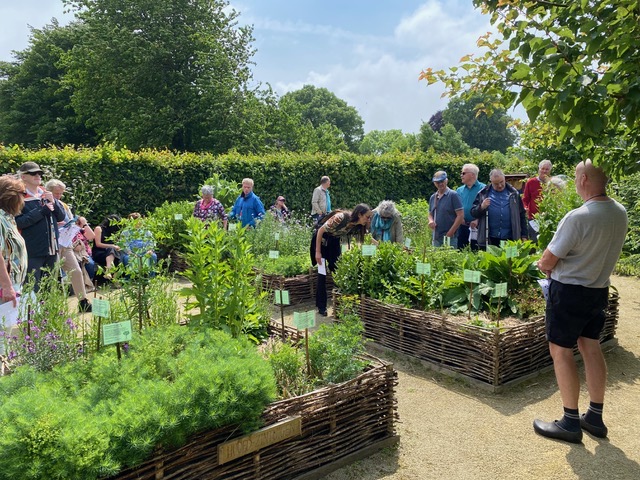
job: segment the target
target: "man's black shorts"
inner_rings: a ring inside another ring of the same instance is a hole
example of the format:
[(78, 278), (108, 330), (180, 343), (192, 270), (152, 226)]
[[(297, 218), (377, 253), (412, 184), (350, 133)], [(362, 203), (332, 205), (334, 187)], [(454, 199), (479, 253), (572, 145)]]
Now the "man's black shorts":
[(608, 304), (608, 287), (602, 288), (589, 288), (578, 285), (565, 284), (551, 279), (546, 309), (546, 330), (547, 340), (562, 347), (571, 348), (576, 345), (579, 336), (598, 340), (604, 325), (606, 316), (605, 311)]

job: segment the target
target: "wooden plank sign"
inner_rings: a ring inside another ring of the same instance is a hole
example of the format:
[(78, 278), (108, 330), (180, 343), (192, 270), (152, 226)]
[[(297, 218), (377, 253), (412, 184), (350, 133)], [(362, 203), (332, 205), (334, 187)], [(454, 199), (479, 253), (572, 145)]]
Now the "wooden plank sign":
[(302, 423), (300, 415), (293, 417), (288, 417), (274, 424), (249, 434), (227, 442), (218, 445), (218, 464), (220, 465), (254, 452), (287, 439), (301, 435), (301, 425)]

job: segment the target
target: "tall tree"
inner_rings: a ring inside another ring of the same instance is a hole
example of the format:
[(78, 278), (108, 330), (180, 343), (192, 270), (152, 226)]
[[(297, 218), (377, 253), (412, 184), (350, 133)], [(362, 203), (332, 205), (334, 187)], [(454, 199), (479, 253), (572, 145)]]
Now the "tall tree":
[(418, 135), (418, 140), (420, 149), (425, 152), (432, 150), (438, 153), (448, 153), (456, 155), (461, 155), (468, 154), (471, 150), (469, 146), (464, 141), (462, 137), (451, 124), (445, 124), (442, 128), (440, 133), (434, 132), (431, 126), (428, 122), (423, 122)]
[(436, 113), (431, 116), (428, 122), (434, 132), (440, 133), (445, 124), (443, 117), (443, 111), (439, 109)]
[(67, 82), (74, 88), (72, 103), (78, 113), (87, 117), (90, 123), (103, 138), (136, 149), (143, 147), (170, 148), (178, 150), (207, 150), (221, 152), (233, 147), (239, 132), (248, 127), (240, 116), (252, 99), (247, 97), (247, 83), (251, 76), (249, 61), (252, 55), (252, 28), (237, 26), (237, 11), (228, 9), (228, 2), (223, 0), (64, 0), (66, 5), (71, 6), (84, 26), (83, 41), (68, 54), (65, 61), (68, 68)]
[(404, 134), (400, 129), (384, 130), (373, 130), (365, 134), (359, 146), (359, 152), (363, 154), (370, 154), (381, 155), (392, 151), (405, 152), (414, 149), (417, 145), (417, 136), (414, 134)]
[(637, 45), (640, 34), (640, 5), (637, 0), (553, 1), (535, 1), (474, 0), (474, 4), (490, 15), (502, 38), (494, 40), (487, 34), (479, 39), (478, 45), (486, 50), (480, 55), (463, 57), (460, 66), (448, 72), (426, 69), (420, 76), (431, 84), (442, 80), (450, 94), (457, 94), (464, 89), (481, 92), (497, 100), (495, 104), (505, 108), (522, 103), (532, 123), (541, 115), (558, 131), (558, 142), (570, 141), (583, 158), (590, 157), (614, 175), (640, 170), (640, 50)]
[(343, 100), (325, 88), (318, 88), (311, 85), (305, 85), (302, 89), (285, 94), (281, 99), (280, 105), (283, 110), (292, 115), (300, 114), (303, 120), (309, 120), (315, 129), (326, 123), (335, 126), (341, 133), (343, 139), (349, 150), (356, 152), (364, 132), (363, 128), (364, 122), (355, 108), (350, 106)]
[(95, 133), (85, 126), (85, 120), (76, 114), (70, 103), (72, 90), (62, 83), (66, 70), (61, 61), (63, 55), (77, 44), (82, 34), (82, 27), (77, 22), (61, 28), (55, 18), (51, 24), (41, 29), (31, 29), (30, 45), (24, 51), (14, 52), (15, 62), (0, 62), (0, 142), (7, 144), (18, 144), (28, 147), (37, 147), (45, 144), (60, 145), (70, 144), (79, 145), (95, 145), (96, 141)]
[(458, 97), (452, 99), (442, 114), (443, 121), (454, 126), (469, 146), (484, 151), (498, 151), (505, 153), (508, 147), (513, 146), (516, 137), (508, 124), (513, 120), (506, 113), (504, 109), (495, 109), (489, 117), (483, 109), (488, 100), (481, 95), (474, 95), (466, 99)]

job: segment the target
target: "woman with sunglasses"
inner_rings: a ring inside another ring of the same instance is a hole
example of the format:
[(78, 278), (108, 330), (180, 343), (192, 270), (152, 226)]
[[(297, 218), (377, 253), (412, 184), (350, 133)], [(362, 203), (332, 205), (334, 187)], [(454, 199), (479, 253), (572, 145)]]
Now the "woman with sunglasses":
[(41, 187), (43, 170), (34, 162), (25, 162), (20, 168), (18, 173), (25, 186), (26, 194), (24, 198), (24, 205), (20, 214), (15, 216), (16, 224), (24, 239), (28, 255), (28, 273), (33, 273), (35, 278), (34, 291), (37, 293), (43, 269), (53, 271), (58, 255), (58, 233), (57, 222), (64, 221), (65, 215), (63, 207), (54, 197), (52, 193), (45, 190)]

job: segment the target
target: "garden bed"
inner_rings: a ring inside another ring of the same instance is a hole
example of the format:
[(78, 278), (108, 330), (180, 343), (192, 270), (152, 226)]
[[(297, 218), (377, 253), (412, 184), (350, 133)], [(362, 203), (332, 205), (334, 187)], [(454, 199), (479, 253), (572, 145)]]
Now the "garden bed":
[[(268, 291), (279, 290), (285, 290), (289, 291), (289, 299), (291, 305), (307, 302), (315, 298), (317, 286), (317, 272), (299, 275), (292, 277), (286, 277), (281, 275), (261, 273), (261, 282), (262, 288)], [(334, 286), (333, 277), (329, 274), (326, 281), (328, 295), (331, 295)]]
[[(320, 478), (331, 471), (397, 442), (395, 423), (397, 419), (397, 401), (395, 395), (397, 376), (392, 365), (371, 357), (372, 364), (361, 375), (347, 382), (319, 389), (307, 394), (276, 402), (267, 407), (263, 415), (265, 429), (244, 436), (233, 427), (225, 427), (194, 436), (185, 446), (169, 451), (159, 451), (153, 458), (134, 468), (126, 470), (111, 478), (121, 480), (146, 479), (152, 480), (167, 479), (305, 479)], [(297, 435), (265, 446), (265, 437), (278, 437), (285, 429)], [(245, 455), (230, 460), (229, 451)]]
[[(461, 377), (475, 384), (493, 391), (498, 391), (506, 386), (515, 384), (540, 373), (552, 365), (545, 333), (545, 317), (538, 317), (514, 327), (489, 328), (457, 323), (437, 313), (421, 311), (383, 303), (362, 295), (360, 303), (360, 316), (365, 326), (366, 336), (378, 346), (417, 358), (434, 368), (457, 377)], [(618, 292), (611, 287), (605, 325), (600, 340), (602, 344), (614, 344), (618, 318)], [(334, 292), (334, 304), (339, 304), (342, 296), (339, 292)]]

